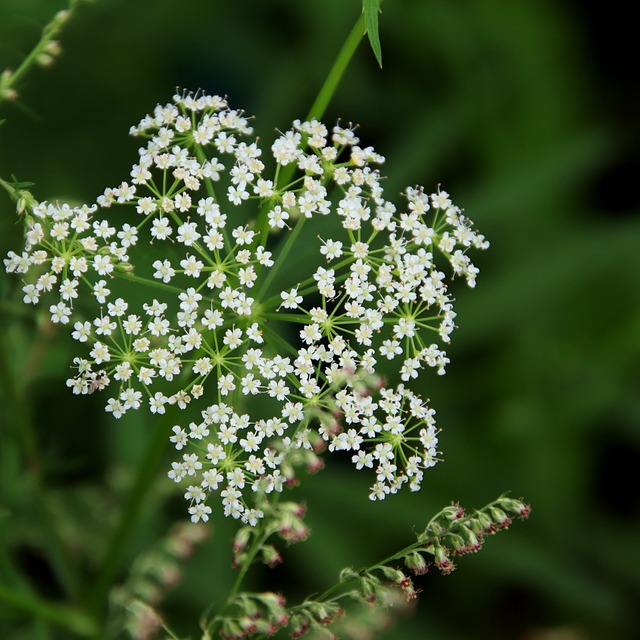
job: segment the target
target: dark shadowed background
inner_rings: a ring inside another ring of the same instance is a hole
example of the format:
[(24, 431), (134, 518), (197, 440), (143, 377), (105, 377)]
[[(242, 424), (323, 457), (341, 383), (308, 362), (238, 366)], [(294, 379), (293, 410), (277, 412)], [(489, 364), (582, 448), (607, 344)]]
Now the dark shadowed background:
[[(382, 71), (363, 42), (324, 118), (358, 123), (360, 138), (386, 156), (387, 194), (415, 184), (447, 189), (493, 244), (478, 260), (481, 272), (476, 290), (458, 289), (458, 322), (446, 377), (426, 376), (426, 391), (438, 413), (444, 462), (429, 472), (421, 493), (398, 496), (381, 504), (367, 501), (367, 480), (336, 462), (302, 484), (313, 534), (309, 541), (285, 552), (285, 564), (275, 574), (292, 599), (325, 588), (344, 565), (363, 566), (407, 543), (432, 514), (454, 499), (469, 507), (481, 506), (508, 490), (532, 503), (531, 519), (490, 540), (479, 555), (464, 557), (451, 577), (430, 573), (416, 581), (422, 592), (415, 611), (401, 615), (380, 638), (575, 640), (640, 637), (639, 487), (640, 445), (640, 210), (637, 187), (640, 143), (637, 36), (620, 0), (601, 5), (545, 0), (385, 0), (381, 17)], [(126, 179), (138, 145), (126, 132), (157, 104), (169, 101), (176, 86), (228, 95), (231, 105), (256, 115), (254, 126), (265, 141), (305, 114), (360, 9), (360, 0), (135, 0), (106, 0), (82, 6), (62, 35), (64, 55), (51, 69), (34, 71), (21, 87), (21, 102), (0, 109), (0, 177), (33, 181), (37, 198), (91, 201), (105, 188)], [(52, 334), (40, 311), (21, 307), (18, 279), (0, 275), (2, 323), (2, 439), (17, 438), (15, 397), (26, 397), (51, 507), (68, 523), (68, 540), (99, 539), (105, 511), (117, 512), (131, 472), (153, 426), (148, 415), (132, 415), (117, 423), (102, 414), (102, 398), (73, 398), (65, 385), (71, 348), (63, 331)], [(50, 541), (39, 520), (40, 502), (31, 485), (29, 464), (0, 441), (0, 576), (4, 585), (25, 579), (40, 594), (55, 599), (62, 592), (47, 552)], [(214, 521), (213, 540), (197, 553), (161, 608), (180, 633), (196, 635), (198, 613), (225, 593), (231, 523)], [(17, 66), (61, 1), (0, 0), (0, 68)], [(183, 502), (164, 481), (166, 462), (127, 552), (127, 563), (185, 513)], [(20, 248), (20, 232), (10, 200), (0, 193), (0, 253)], [(35, 635), (26, 617), (0, 609), (3, 638), (62, 638), (66, 635)], [(83, 568), (90, 576), (92, 558), (80, 544)], [(267, 574), (257, 577), (256, 588), (269, 585)]]

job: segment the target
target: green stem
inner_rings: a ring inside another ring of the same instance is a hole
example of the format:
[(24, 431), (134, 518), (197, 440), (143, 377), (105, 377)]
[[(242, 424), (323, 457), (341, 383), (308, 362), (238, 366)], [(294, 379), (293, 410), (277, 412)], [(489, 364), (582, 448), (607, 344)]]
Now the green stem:
[(358, 46), (365, 34), (364, 19), (364, 15), (361, 15), (346, 39), (327, 77), (309, 111), (306, 119), (309, 120), (313, 118), (320, 119), (322, 118), (330, 101), (334, 94)]
[(297, 223), (293, 230), (289, 235), (274, 265), (270, 269), (262, 285), (257, 297), (261, 299), (263, 295), (267, 292), (269, 286), (281, 267), (285, 262), (288, 254), (291, 250), (303, 226), (304, 226), (305, 218), (301, 218)]
[(227, 600), (228, 604), (232, 603), (235, 598), (238, 594), (245, 577), (257, 554), (271, 534), (272, 532), (266, 526), (261, 535), (257, 536), (256, 537), (251, 548), (247, 554), (247, 558), (243, 565), (239, 568), (239, 572), (233, 585), (229, 593)]
[[(260, 551), (266, 541), (275, 531), (273, 527), (269, 525), (268, 518), (266, 518), (259, 523), (263, 530), (255, 536), (252, 544), (241, 567), (235, 581), (219, 614), (214, 617), (212, 622), (207, 628), (208, 633), (213, 634), (224, 618), (224, 613), (233, 603), (239, 593), (244, 579), (256, 556)], [(281, 494), (277, 493), (272, 499), (271, 505), (275, 506), (279, 501)]]
[(14, 201), (18, 199), (15, 193), (15, 189), (7, 182), (1, 178), (0, 179), (0, 186), (2, 186), (8, 193)]
[[(365, 34), (364, 15), (361, 15), (348, 35), (333, 64), (307, 115), (306, 120), (322, 118), (350, 62)], [(290, 182), (295, 170), (295, 163), (283, 167), (278, 184), (286, 185)]]
[(157, 476), (157, 470), (169, 436), (163, 424), (156, 424), (154, 433), (143, 458), (137, 466), (137, 474), (130, 492), (117, 524), (113, 532), (100, 570), (94, 587), (89, 595), (89, 609), (96, 617), (105, 609), (108, 593), (121, 567), (121, 560), (130, 539), (135, 530), (141, 515), (143, 505)]
[[(306, 120), (314, 118), (321, 119), (325, 112), (358, 46), (365, 34), (364, 15), (361, 15), (348, 35), (333, 64), (307, 115)], [(267, 216), (272, 204), (268, 201), (263, 207), (257, 219), (256, 228), (260, 230), (261, 244), (266, 246), (269, 229), (267, 221)], [(296, 169), (295, 163), (282, 167), (278, 164), (275, 183), (276, 190), (279, 185), (285, 186), (290, 183)], [(273, 277), (273, 268), (268, 277), (268, 282), (261, 288), (261, 293), (265, 292), (269, 283)], [(296, 227), (300, 226), (301, 220)]]
[(270, 534), (267, 530), (261, 536), (257, 536), (243, 564), (239, 569), (238, 575), (227, 597), (225, 603), (206, 629), (207, 633), (212, 635), (205, 637), (212, 637), (219, 625), (224, 619), (224, 613), (233, 603), (238, 593), (246, 575), (256, 555)]
[[(420, 549), (425, 549), (432, 544), (476, 518), (478, 513), (487, 511), (500, 502), (500, 498), (486, 505), (480, 509), (476, 510), (460, 519), (456, 519), (450, 522), (449, 526), (437, 532), (432, 532), (423, 539), (419, 539), (403, 548), (403, 549), (368, 567), (357, 571), (358, 575), (363, 575), (379, 568), (390, 565), (391, 563), (402, 559), (413, 551)], [(336, 583), (320, 595), (312, 599), (319, 602), (326, 601), (330, 596), (356, 578), (354, 577), (344, 582), (340, 582)], [(431, 519), (425, 528), (425, 531), (429, 531), (433, 523), (437, 521), (442, 517), (444, 510), (442, 510)], [(295, 611), (305, 605), (303, 604), (291, 608), (291, 611)]]
[[(68, 20), (76, 5), (79, 4), (79, 0), (70, 0), (66, 12), (59, 11), (43, 29), (39, 40), (30, 52), (22, 61), (16, 70), (10, 73), (9, 80), (3, 88), (5, 93), (0, 93), (0, 104), (9, 95), (19, 81), (37, 62), (38, 56), (46, 52), (49, 45), (60, 32), (63, 26)], [(53, 53), (48, 54), (53, 58), (58, 54)]]
[(288, 342), (283, 338), (275, 331), (270, 328), (266, 323), (263, 328), (266, 333), (268, 334), (270, 339), (275, 343), (279, 343), (279, 353), (284, 353), (288, 352), (292, 354), (292, 356), (297, 355), (297, 350)]
[(97, 629), (93, 620), (85, 614), (66, 607), (58, 606), (0, 584), (0, 601), (16, 610), (22, 611), (32, 617), (55, 624), (83, 637), (87, 637), (96, 633)]
[(138, 276), (129, 271), (116, 270), (114, 273), (115, 276), (121, 278), (140, 284), (170, 292), (176, 294), (181, 293), (183, 289), (163, 282), (158, 280), (151, 279)]

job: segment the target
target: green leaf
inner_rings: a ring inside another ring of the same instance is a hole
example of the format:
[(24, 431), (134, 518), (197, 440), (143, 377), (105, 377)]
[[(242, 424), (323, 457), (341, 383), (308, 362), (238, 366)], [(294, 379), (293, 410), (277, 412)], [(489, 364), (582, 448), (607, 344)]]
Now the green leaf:
[(368, 36), (372, 50), (380, 67), (382, 67), (382, 57), (381, 46), (379, 36), (378, 15), (380, 11), (380, 0), (363, 0), (363, 10), (365, 22), (365, 30)]
[(12, 186), (16, 191), (29, 188), (35, 185), (35, 182), (23, 181), (19, 181), (13, 173), (11, 176), (12, 180)]

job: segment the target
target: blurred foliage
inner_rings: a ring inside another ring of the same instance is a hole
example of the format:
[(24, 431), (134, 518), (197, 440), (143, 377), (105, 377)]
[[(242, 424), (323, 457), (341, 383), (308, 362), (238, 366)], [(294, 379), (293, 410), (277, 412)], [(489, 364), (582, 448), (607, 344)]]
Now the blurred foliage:
[[(366, 498), (367, 479), (335, 464), (303, 483), (313, 534), (309, 541), (285, 552), (285, 564), (271, 573), (257, 571), (256, 584), (277, 577), (294, 597), (325, 588), (344, 565), (361, 566), (400, 546), (441, 507), (453, 499), (478, 507), (508, 489), (533, 504), (531, 520), (488, 543), (480, 555), (463, 559), (453, 576), (427, 575), (417, 583), (423, 591), (415, 613), (401, 616), (380, 638), (518, 638), (524, 640), (634, 638), (640, 629), (639, 500), (635, 476), (640, 457), (640, 261), (640, 211), (635, 184), (638, 173), (638, 89), (627, 87), (634, 61), (626, 58), (632, 22), (581, 3), (515, 0), (386, 0), (379, 23), (385, 69), (380, 70), (369, 47), (363, 43), (324, 119), (359, 122), (361, 138), (387, 157), (387, 190), (393, 192), (415, 183), (447, 189), (493, 243), (484, 257), (477, 291), (460, 291), (451, 365), (444, 379), (431, 378), (427, 392), (438, 412), (445, 463), (432, 470), (422, 492), (372, 504)], [(264, 140), (306, 113), (343, 40), (362, 9), (360, 0), (219, 0), (105, 0), (82, 6), (62, 35), (64, 55), (51, 69), (34, 71), (20, 87), (20, 103), (2, 106), (0, 136), (0, 176), (34, 181), (38, 198), (89, 201), (126, 177), (138, 144), (127, 137), (128, 128), (180, 86), (228, 95), (231, 103), (256, 115), (255, 127)], [(1, 311), (0, 580), (3, 586), (57, 600), (79, 601), (104, 551), (104, 537), (124, 505), (136, 464), (158, 426), (142, 413), (115, 424), (103, 415), (101, 398), (72, 398), (66, 387), (70, 341), (47, 323), (40, 311), (22, 308), (17, 280), (0, 275)], [(181, 582), (161, 607), (180, 632), (193, 630), (200, 611), (223, 597), (229, 578), (231, 523), (216, 521), (212, 537), (185, 566)], [(16, 66), (37, 40), (41, 28), (64, 3), (45, 0), (0, 0), (0, 67)], [(165, 536), (172, 522), (185, 516), (182, 501), (164, 479), (164, 459), (125, 551), (120, 580), (136, 556)], [(5, 638), (59, 638), (30, 614), (0, 609), (0, 635)], [(20, 247), (20, 233), (9, 198), (0, 198), (0, 253)]]

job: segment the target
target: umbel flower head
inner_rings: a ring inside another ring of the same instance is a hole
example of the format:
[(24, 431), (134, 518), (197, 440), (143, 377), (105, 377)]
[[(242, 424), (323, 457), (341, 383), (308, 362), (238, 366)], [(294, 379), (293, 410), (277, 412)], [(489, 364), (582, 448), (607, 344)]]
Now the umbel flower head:
[[(489, 246), (444, 190), (428, 194), (419, 186), (407, 188), (399, 205), (385, 198), (379, 167), (385, 159), (371, 148), (362, 146), (353, 128), (298, 120), (263, 153), (245, 115), (217, 96), (181, 94), (130, 129), (132, 135), (145, 139), (128, 181), (104, 191), (95, 204), (78, 206), (41, 201), (26, 212), (25, 249), (4, 259), (6, 270), (22, 276), (25, 304), (47, 303), (52, 322), (69, 326), (83, 353), (74, 359), (75, 374), (67, 383), (76, 395), (108, 390), (107, 411), (117, 418), (146, 406), (154, 414), (164, 414), (168, 405), (199, 408), (198, 419), (174, 425), (170, 439), (177, 453), (168, 477), (184, 486), (192, 521), (207, 520), (212, 511), (212, 494), (220, 497), (224, 514), (255, 525), (270, 495), (292, 480), (296, 465), (318, 466), (319, 451), (346, 452), (357, 469), (369, 470), (373, 477), (370, 498), (378, 501), (406, 486), (417, 492), (425, 470), (437, 463), (438, 434), (433, 411), (415, 383), (429, 367), (442, 374), (449, 361), (441, 345), (450, 341), (456, 317), (446, 271), (475, 287), (477, 272), (468, 251)], [(302, 241), (307, 261), (290, 266), (291, 248)], [(304, 234), (307, 227), (321, 231)]]

